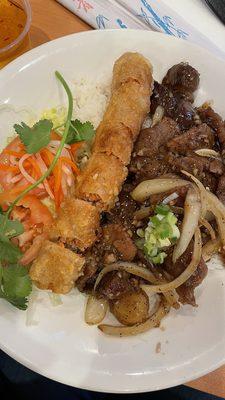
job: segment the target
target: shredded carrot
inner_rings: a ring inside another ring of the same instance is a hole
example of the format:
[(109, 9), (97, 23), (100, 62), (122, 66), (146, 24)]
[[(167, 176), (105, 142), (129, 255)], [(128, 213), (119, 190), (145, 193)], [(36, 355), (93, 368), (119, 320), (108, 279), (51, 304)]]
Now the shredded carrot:
[(71, 144), (71, 149), (70, 149), (73, 155), (74, 156), (77, 150), (83, 145), (84, 141), (80, 141), (82, 142), (78, 142)]
[(51, 134), (51, 140), (57, 140), (61, 141), (62, 137), (54, 131), (52, 131)]
[(13, 172), (17, 173), (15, 172), (19, 172), (19, 168), (17, 166), (13, 166), (6, 164), (4, 164), (0, 163), (0, 170)]
[(55, 178), (54, 187), (54, 192), (56, 208), (57, 209), (59, 208), (61, 201), (61, 194), (62, 190), (61, 186), (62, 172), (61, 160), (59, 159), (55, 169), (55, 175), (54, 173)]
[(34, 158), (30, 157), (26, 160), (32, 165), (34, 171), (38, 177), (39, 179), (42, 175), (41, 171), (37, 162)]
[(47, 166), (51, 166), (50, 165), (52, 162), (54, 158), (53, 154), (51, 153), (49, 149), (45, 148), (40, 151), (41, 157), (42, 157), (44, 161)]
[(69, 165), (70, 165), (70, 166), (76, 174), (79, 174), (80, 172), (78, 168), (74, 162), (68, 158), (66, 157), (60, 157), (60, 160), (65, 163)]
[(24, 152), (19, 152), (8, 149), (4, 149), (3, 152), (3, 153), (14, 156), (18, 158), (20, 158), (26, 153)]

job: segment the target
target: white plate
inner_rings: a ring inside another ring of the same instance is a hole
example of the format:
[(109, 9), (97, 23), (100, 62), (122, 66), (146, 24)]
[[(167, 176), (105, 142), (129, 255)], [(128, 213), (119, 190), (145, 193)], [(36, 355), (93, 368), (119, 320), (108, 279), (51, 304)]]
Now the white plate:
[[(111, 392), (141, 392), (160, 389), (183, 383), (207, 373), (223, 364), (225, 359), (225, 315), (224, 310), (225, 288), (225, 272), (217, 269), (209, 272), (208, 277), (197, 291), (198, 308), (182, 307), (180, 311), (171, 312), (162, 324), (165, 330), (155, 329), (148, 333), (133, 338), (121, 339), (103, 336), (96, 328), (85, 325), (83, 317), (84, 307), (84, 296), (75, 291), (63, 298), (63, 306), (51, 307), (47, 294), (42, 294), (43, 300), (37, 305), (40, 321), (39, 326), (25, 327), (25, 313), (17, 310), (4, 302), (0, 301), (0, 346), (8, 354), (31, 369), (52, 379), (81, 388)], [(65, 78), (70, 81), (86, 74), (94, 80), (102, 76), (111, 76), (113, 63), (122, 53), (129, 50), (142, 52), (153, 63), (155, 79), (160, 79), (169, 67), (180, 61), (188, 61), (201, 72), (201, 84), (198, 93), (197, 102), (213, 99), (215, 109), (224, 114), (225, 81), (224, 76), (225, 64), (206, 51), (184, 41), (175, 39), (161, 34), (143, 31), (114, 31), (98, 31), (72, 35), (53, 41), (33, 50), (19, 58), (0, 72), (0, 102), (14, 105), (18, 109), (28, 105), (30, 109), (38, 111), (51, 105), (59, 104), (62, 92), (58, 88), (54, 75), (56, 69), (62, 72)], [(0, 127), (1, 141), (8, 135), (13, 122), (22, 120), (20, 115), (0, 110)], [(157, 354), (155, 350), (158, 342), (161, 342), (161, 352)]]

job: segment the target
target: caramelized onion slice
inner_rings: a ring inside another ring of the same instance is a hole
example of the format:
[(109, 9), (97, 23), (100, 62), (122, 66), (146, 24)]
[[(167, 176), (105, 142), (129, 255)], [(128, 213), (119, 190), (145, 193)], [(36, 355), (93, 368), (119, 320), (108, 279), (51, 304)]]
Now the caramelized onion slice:
[(221, 242), (220, 238), (217, 238), (213, 240), (210, 240), (203, 246), (202, 251), (202, 255), (203, 259), (205, 262), (209, 261), (214, 254), (218, 253), (218, 250), (219, 252), (221, 246)]
[(214, 230), (213, 228), (207, 219), (201, 218), (200, 221), (200, 225), (205, 227), (208, 231), (210, 235), (212, 240), (215, 240), (216, 239), (216, 235)]
[(201, 211), (201, 203), (198, 191), (193, 185), (189, 189), (187, 193), (184, 205), (184, 216), (181, 228), (181, 235), (174, 249), (173, 254), (173, 262), (175, 263), (180, 256), (185, 252), (195, 232), (198, 225), (199, 220)]
[(159, 326), (162, 319), (168, 314), (170, 309), (166, 302), (162, 301), (159, 306), (158, 310), (150, 317), (144, 322), (140, 324), (138, 324), (131, 326), (115, 326), (104, 324), (98, 326), (99, 329), (104, 333), (108, 335), (122, 337), (135, 335), (146, 332), (152, 328), (157, 327)]
[(85, 311), (85, 322), (90, 325), (95, 325), (100, 323), (104, 318), (106, 314), (108, 308), (108, 304), (107, 300), (103, 299), (98, 299), (91, 295), (88, 298)]
[(200, 261), (201, 257), (201, 251), (202, 247), (201, 234), (199, 228), (197, 228), (195, 232), (194, 239), (194, 248), (191, 261), (187, 267), (177, 278), (172, 281), (168, 283), (163, 283), (158, 285), (154, 285), (150, 286), (152, 292), (155, 293), (162, 293), (170, 291), (175, 289), (180, 286), (190, 278), (190, 277), (195, 271)]
[(159, 105), (156, 109), (152, 119), (152, 123), (151, 128), (155, 126), (157, 123), (161, 122), (162, 119), (164, 115), (164, 109), (163, 107)]
[(157, 179), (153, 179), (144, 181), (137, 185), (137, 186), (131, 193), (132, 198), (136, 201), (145, 201), (150, 195), (157, 194), (169, 191), (169, 190), (178, 188), (179, 187), (190, 185), (190, 182), (188, 181), (176, 178), (155, 178)]
[(208, 210), (212, 212), (215, 216), (221, 241), (222, 243), (222, 250), (225, 251), (225, 207), (221, 202), (213, 193), (209, 192), (206, 191)]
[(220, 153), (215, 151), (216, 150), (205, 148), (201, 149), (199, 149), (194, 151), (197, 155), (205, 157), (209, 157), (214, 158), (220, 160), (222, 160)]
[(207, 208), (207, 203), (206, 194), (207, 192), (204, 186), (196, 177), (184, 170), (181, 170), (182, 173), (187, 176), (195, 183), (199, 190), (201, 199), (201, 216), (204, 218), (206, 214)]

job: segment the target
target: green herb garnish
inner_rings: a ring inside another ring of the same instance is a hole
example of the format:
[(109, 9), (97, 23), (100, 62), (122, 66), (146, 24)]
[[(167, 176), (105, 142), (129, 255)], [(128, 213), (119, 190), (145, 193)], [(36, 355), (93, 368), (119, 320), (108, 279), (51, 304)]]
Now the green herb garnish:
[(90, 123), (92, 122), (87, 121), (84, 123), (81, 122), (77, 119), (73, 120), (75, 121), (71, 121), (69, 131), (66, 142), (68, 144), (72, 144), (76, 142), (83, 141), (89, 141), (94, 137), (95, 133), (94, 126)]
[(11, 205), (8, 210), (6, 214), (9, 216), (13, 208), (21, 198), (32, 190), (34, 189), (40, 184), (50, 175), (56, 164), (61, 154), (63, 148), (66, 141), (70, 126), (70, 122), (72, 117), (73, 105), (73, 99), (71, 91), (69, 87), (64, 79), (61, 74), (57, 71), (55, 73), (56, 76), (62, 84), (67, 94), (68, 98), (68, 109), (64, 132), (57, 151), (53, 160), (52, 163), (48, 169), (35, 183), (31, 185), (27, 188), (20, 194), (17, 197)]
[(53, 124), (50, 120), (44, 119), (43, 119), (34, 124), (33, 127), (29, 127), (28, 125), (21, 121), (21, 125), (17, 124), (13, 125), (16, 132), (19, 136), (21, 140), (21, 141), (25, 146), (26, 152), (30, 154), (36, 153), (37, 152), (48, 145), (50, 141), (50, 137), (53, 126)]
[(0, 262), (0, 297), (6, 300), (19, 309), (24, 310), (27, 308), (28, 297), (31, 292), (32, 288), (32, 284), (28, 272), (26, 268), (17, 264), (15, 265), (10, 265), (3, 267)]
[(171, 211), (169, 206), (162, 204), (155, 207), (155, 216), (150, 217), (148, 225), (146, 229), (138, 229), (137, 234), (141, 238), (137, 240), (137, 247), (143, 250), (146, 256), (149, 260), (155, 264), (162, 264), (167, 255), (163, 249), (170, 246), (175, 243), (180, 236), (179, 230), (177, 226), (177, 219), (175, 215)]
[[(22, 224), (18, 221), (13, 221), (9, 219), (12, 210), (19, 200), (45, 180), (50, 174), (54, 168), (61, 154), (63, 147), (66, 142), (71, 122), (73, 106), (73, 99), (72, 94), (67, 84), (64, 79), (58, 71), (55, 71), (56, 76), (62, 84), (68, 96), (68, 109), (64, 132), (59, 146), (51, 165), (41, 178), (27, 188), (20, 194), (16, 198), (5, 213), (0, 212), (0, 297), (6, 300), (19, 309), (24, 310), (27, 308), (28, 297), (32, 289), (32, 283), (26, 268), (18, 264), (18, 262), (21, 256), (21, 252), (19, 248), (11, 242), (11, 239), (23, 233), (24, 229)], [(49, 143), (52, 126), (52, 122), (47, 120), (41, 120), (31, 128), (23, 123), (14, 126), (22, 141), (25, 144), (27, 152), (32, 153), (36, 152)]]

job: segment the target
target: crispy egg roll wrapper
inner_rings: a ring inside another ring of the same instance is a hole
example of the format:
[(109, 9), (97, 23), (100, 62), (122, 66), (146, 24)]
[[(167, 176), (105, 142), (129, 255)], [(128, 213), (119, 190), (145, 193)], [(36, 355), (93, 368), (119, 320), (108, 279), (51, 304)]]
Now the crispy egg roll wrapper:
[(75, 190), (76, 197), (95, 203), (100, 210), (108, 210), (113, 207), (115, 200), (119, 193), (123, 183), (127, 175), (127, 168), (121, 163), (119, 159), (112, 155), (108, 155), (104, 153), (93, 153), (86, 167), (83, 171), (81, 175), (77, 177), (77, 184)]
[(141, 54), (132, 52), (125, 53), (115, 62), (113, 70), (112, 91), (117, 90), (120, 86), (122, 84), (129, 82), (135, 81), (141, 85), (145, 90), (145, 95), (149, 94), (149, 88), (151, 88), (153, 80), (152, 79), (152, 67), (149, 61), (144, 57)]
[(130, 129), (125, 126), (121, 123), (117, 125), (109, 123), (108, 125), (101, 123), (98, 130), (94, 144), (92, 150), (93, 153), (105, 153), (109, 155), (113, 155), (117, 157), (124, 165), (128, 165), (130, 161), (132, 148), (133, 146), (133, 141)]
[(40, 289), (47, 290), (51, 290), (56, 293), (64, 294), (69, 292), (73, 287), (75, 282), (82, 274), (82, 268), (85, 262), (85, 258), (78, 254), (70, 250), (65, 248), (59, 244), (45, 240), (40, 251), (37, 259), (33, 263), (30, 269), (29, 273), (32, 280)]
[(54, 221), (52, 225), (49, 230), (49, 239), (54, 240), (61, 239), (66, 242), (70, 241), (71, 242), (82, 251), (91, 246), (95, 241), (100, 228), (100, 217), (99, 210), (93, 205), (83, 200), (72, 198), (67, 198), (60, 209), (57, 217)]
[[(137, 138), (144, 120), (146, 117), (150, 109), (150, 86), (147, 95), (143, 93), (145, 89), (138, 83), (135, 81), (133, 82), (129, 82), (120, 86), (117, 90), (113, 92), (108, 106), (105, 112), (102, 123), (103, 127), (109, 125), (117, 127), (120, 124), (122, 124), (129, 129), (132, 137), (133, 141)], [(96, 135), (98, 137), (98, 129)]]

